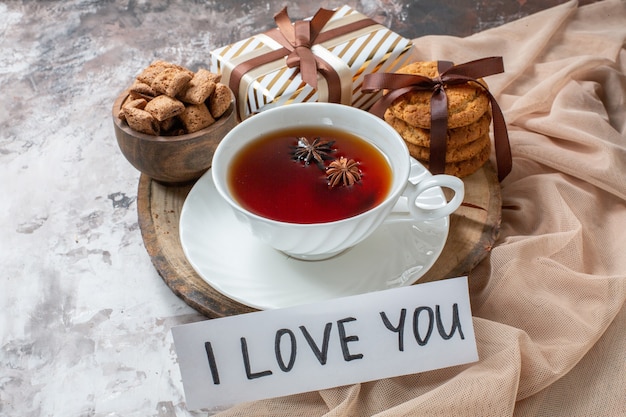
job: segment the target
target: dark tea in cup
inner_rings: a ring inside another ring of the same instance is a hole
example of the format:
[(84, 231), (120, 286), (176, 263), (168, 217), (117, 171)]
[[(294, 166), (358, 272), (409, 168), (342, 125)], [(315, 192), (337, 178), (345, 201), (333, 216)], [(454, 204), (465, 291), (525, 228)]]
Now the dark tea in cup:
[(243, 148), (233, 157), (228, 174), (228, 182), (233, 196), (242, 207), (260, 216), (281, 222), (305, 224), (331, 222), (352, 217), (369, 210), (386, 199), (392, 185), (392, 170), (387, 158), (377, 147), (354, 134), (329, 127), (291, 127), (260, 136)]

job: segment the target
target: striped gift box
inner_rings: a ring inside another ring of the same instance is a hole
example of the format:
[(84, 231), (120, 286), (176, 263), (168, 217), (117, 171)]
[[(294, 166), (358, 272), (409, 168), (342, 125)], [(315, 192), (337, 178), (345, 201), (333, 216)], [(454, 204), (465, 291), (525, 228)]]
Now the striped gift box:
[[(212, 71), (222, 74), (222, 82), (230, 86), (237, 98), (239, 116), (242, 120), (251, 115), (270, 108), (296, 102), (325, 101), (335, 101), (367, 110), (381, 95), (361, 93), (361, 87), (366, 74), (378, 72), (392, 72), (402, 66), (409, 57), (412, 44), (410, 40), (404, 38), (346, 5), (333, 11), (332, 16), (324, 25), (318, 38), (331, 38), (312, 45), (310, 49), (315, 57), (321, 58), (332, 67), (339, 77), (340, 85), (331, 85), (322, 75), (318, 74), (316, 87), (303, 81), (298, 67), (287, 67), (285, 54), (278, 52), (284, 48), (275, 38), (275, 33), (281, 32), (273, 28), (274, 33), (266, 32), (217, 49), (211, 52), (211, 65)], [(261, 62), (260, 65), (250, 65), (251, 62)], [(269, 57), (275, 58), (267, 63)]]

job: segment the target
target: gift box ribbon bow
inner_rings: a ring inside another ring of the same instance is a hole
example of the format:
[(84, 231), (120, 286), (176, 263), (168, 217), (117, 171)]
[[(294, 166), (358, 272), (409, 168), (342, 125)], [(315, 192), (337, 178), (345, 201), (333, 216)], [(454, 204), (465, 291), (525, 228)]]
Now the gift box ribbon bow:
[(439, 76), (431, 78), (419, 75), (392, 73), (379, 73), (369, 74), (364, 78), (363, 92), (377, 92), (383, 90), (389, 91), (369, 109), (371, 113), (383, 118), (386, 110), (397, 98), (411, 91), (431, 91), (431, 132), (429, 168), (433, 174), (443, 173), (445, 169), (446, 143), (448, 120), (448, 104), (445, 86), (461, 85), (471, 82), (485, 91), (491, 103), (494, 129), (494, 139), (498, 176), (500, 182), (509, 174), (512, 168), (512, 157), (506, 124), (501, 110), (496, 100), (486, 87), (476, 80), (482, 77), (504, 72), (502, 57), (489, 57), (457, 65), (447, 61), (437, 61)]
[(289, 51), (286, 59), (286, 63), (289, 68), (299, 67), (302, 80), (313, 87), (317, 89), (317, 73), (320, 69), (326, 72), (330, 70), (327, 63), (314, 55), (311, 49), (322, 29), (334, 14), (333, 10), (320, 9), (310, 21), (305, 20), (297, 21), (292, 24), (285, 7), (278, 13), (274, 17), (279, 33), (283, 36), (273, 36), (273, 38)]

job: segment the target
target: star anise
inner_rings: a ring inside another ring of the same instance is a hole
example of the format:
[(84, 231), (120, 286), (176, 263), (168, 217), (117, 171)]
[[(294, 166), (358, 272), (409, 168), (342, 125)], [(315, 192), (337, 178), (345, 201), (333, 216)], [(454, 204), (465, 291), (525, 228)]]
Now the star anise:
[(324, 161), (332, 158), (329, 154), (334, 151), (332, 148), (334, 141), (322, 140), (318, 137), (311, 142), (305, 137), (300, 137), (298, 140), (298, 144), (294, 148), (293, 155), (293, 159), (302, 161), (306, 164), (310, 164), (313, 160), (320, 168), (324, 169)]
[(362, 175), (357, 162), (352, 159), (348, 159), (344, 157), (340, 157), (340, 158), (331, 162), (326, 170), (328, 185), (332, 188), (342, 183), (344, 187), (352, 185), (360, 180)]

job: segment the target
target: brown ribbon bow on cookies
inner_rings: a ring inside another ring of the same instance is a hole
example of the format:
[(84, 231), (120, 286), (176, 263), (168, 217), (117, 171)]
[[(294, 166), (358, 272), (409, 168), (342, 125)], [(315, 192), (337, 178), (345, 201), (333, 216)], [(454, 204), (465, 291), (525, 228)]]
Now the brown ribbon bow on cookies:
[(504, 72), (502, 57), (489, 57), (457, 65), (447, 61), (438, 61), (438, 71), (440, 75), (432, 79), (421, 75), (390, 73), (377, 73), (365, 75), (362, 92), (375, 92), (383, 90), (390, 90), (371, 107), (370, 112), (382, 118), (387, 108), (399, 97), (411, 91), (432, 91), (431, 102), (431, 137), (429, 169), (435, 174), (445, 172), (446, 143), (448, 120), (448, 105), (445, 87), (472, 82), (483, 89), (490, 100), (493, 114), (494, 136), (498, 176), (500, 182), (509, 174), (512, 168), (512, 157), (506, 124), (501, 110), (492, 94), (477, 79), (486, 76)]

